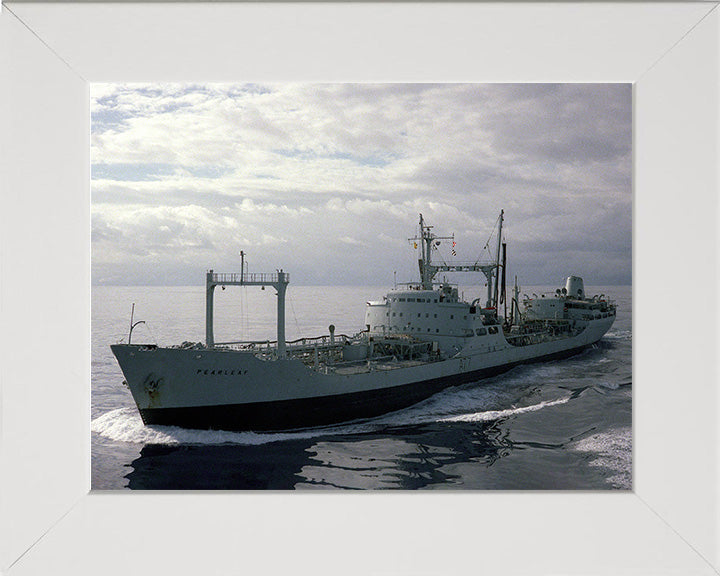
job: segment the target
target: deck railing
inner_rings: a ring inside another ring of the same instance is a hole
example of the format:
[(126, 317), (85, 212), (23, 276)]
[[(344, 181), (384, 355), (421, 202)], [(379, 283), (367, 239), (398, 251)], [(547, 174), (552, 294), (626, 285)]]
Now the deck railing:
[[(270, 283), (276, 283), (279, 281), (279, 277), (277, 273), (247, 273), (243, 274), (239, 273), (212, 273), (212, 281), (216, 283), (236, 283), (240, 284), (245, 283), (259, 283), (263, 282)], [(286, 281), (289, 281), (289, 273), (283, 272)]]
[[(344, 334), (337, 334), (333, 337), (326, 335), (315, 337), (308, 337), (286, 342), (287, 351), (293, 350), (312, 349), (316, 347), (320, 348), (339, 347), (349, 343), (353, 339), (349, 336)], [(260, 341), (237, 341), (216, 343), (215, 346), (241, 349), (265, 350), (277, 347), (277, 341), (262, 340)]]

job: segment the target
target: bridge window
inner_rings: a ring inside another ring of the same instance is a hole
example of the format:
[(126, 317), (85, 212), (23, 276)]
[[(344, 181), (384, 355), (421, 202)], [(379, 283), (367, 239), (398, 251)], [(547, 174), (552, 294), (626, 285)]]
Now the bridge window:
[(475, 330), (476, 334), (476, 335), (480, 336), (488, 334), (485, 328), (479, 328)]

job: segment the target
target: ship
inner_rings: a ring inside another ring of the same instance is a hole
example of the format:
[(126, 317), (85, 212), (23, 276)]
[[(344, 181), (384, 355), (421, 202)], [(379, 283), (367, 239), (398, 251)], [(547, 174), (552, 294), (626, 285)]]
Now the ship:
[[(285, 335), (285, 296), (290, 279), (289, 272), (251, 273), (246, 270), (243, 251), (240, 273), (206, 272), (206, 341), (167, 346), (132, 343), (133, 317), (127, 342), (111, 346), (145, 425), (236, 431), (272, 431), (316, 427), (372, 418), (411, 406), (451, 386), (480, 381), (524, 364), (568, 358), (596, 344), (613, 324), (617, 305), (603, 295), (586, 296), (582, 277), (568, 276), (564, 286), (548, 294), (521, 295), (516, 278), (508, 298), (506, 282), (507, 244), (502, 241), (504, 214), (502, 210), (485, 247), (486, 258), (471, 262), (446, 262), (438, 250), (441, 242), (451, 243), (455, 255), (455, 236), (437, 236), (421, 215), (416, 235), (408, 240), (418, 252), (419, 281), (397, 285), (378, 301), (367, 301), (363, 329), (354, 335), (336, 334), (332, 324), (324, 335), (287, 342)], [(260, 341), (214, 342), (214, 289), (219, 286), (255, 286), (273, 288), (277, 291), (277, 339)], [(468, 302), (446, 275), (454, 273), (474, 273), (479, 296)]]

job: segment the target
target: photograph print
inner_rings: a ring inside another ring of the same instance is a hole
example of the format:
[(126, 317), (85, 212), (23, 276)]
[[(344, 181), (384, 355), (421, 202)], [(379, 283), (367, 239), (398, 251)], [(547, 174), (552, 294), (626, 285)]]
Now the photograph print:
[(92, 490), (311, 490), (315, 489), (632, 490), (632, 88), (630, 84), (92, 84), (92, 366)]

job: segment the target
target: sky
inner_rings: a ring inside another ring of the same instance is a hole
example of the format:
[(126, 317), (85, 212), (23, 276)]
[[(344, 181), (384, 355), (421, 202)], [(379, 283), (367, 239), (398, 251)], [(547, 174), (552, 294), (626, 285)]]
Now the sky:
[(450, 242), (442, 242), (433, 255), (436, 262), (486, 261), (494, 255), (485, 248), (501, 209), (505, 213), (504, 233), (508, 254), (508, 274), (524, 285), (562, 285), (567, 275), (581, 275), (589, 286), (631, 284), (632, 190), (631, 84), (294, 84), (93, 84), (91, 88), (92, 136), (92, 278), (95, 285), (202, 285), (207, 271), (240, 272), (240, 250), (250, 272), (289, 271), (292, 284), (391, 286), (394, 281), (417, 281), (417, 251), (408, 239), (416, 234), (420, 212), (438, 236), (455, 236), (455, 257)]

